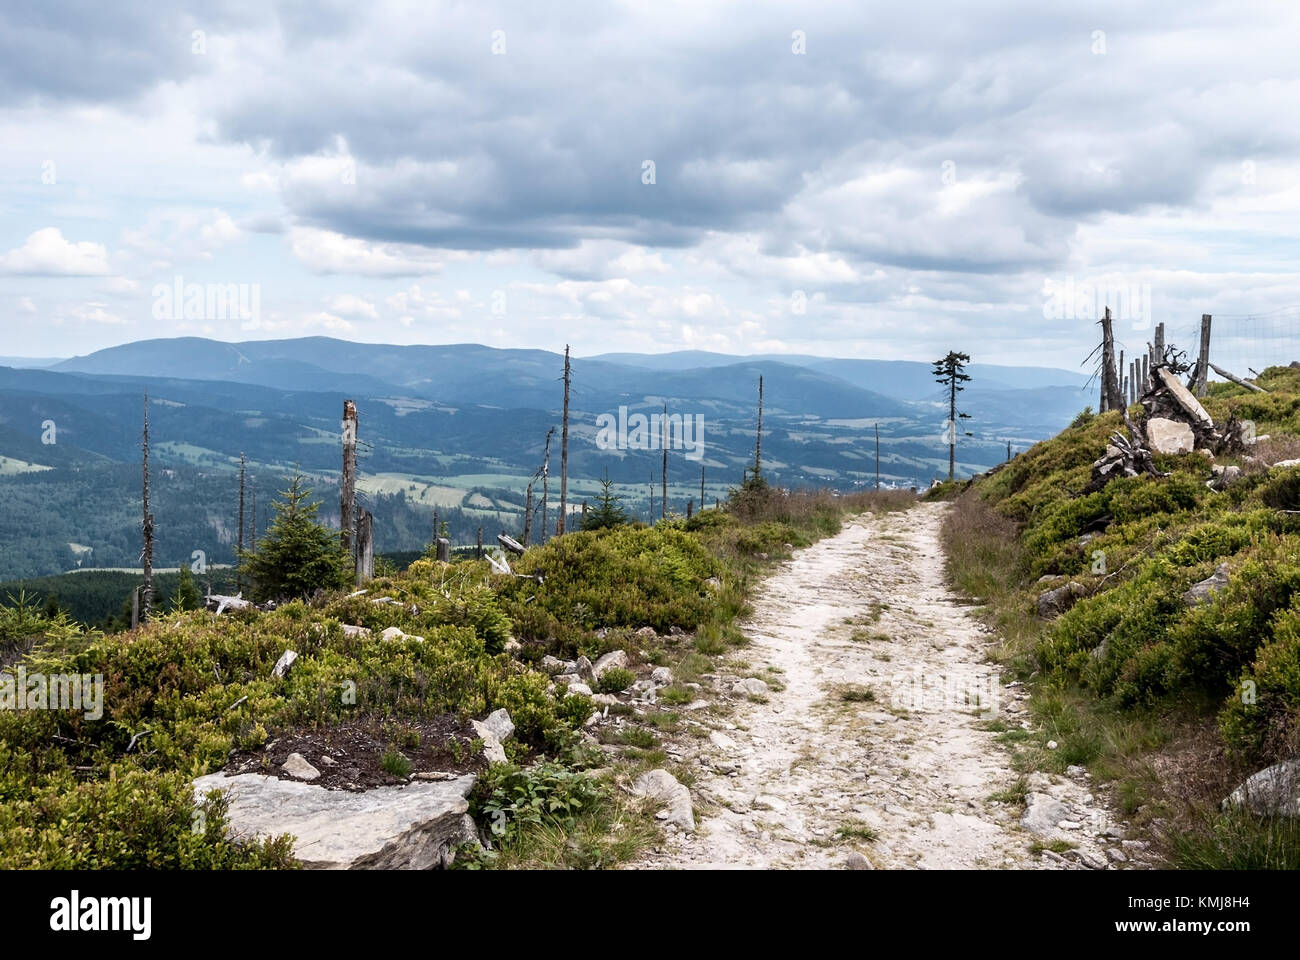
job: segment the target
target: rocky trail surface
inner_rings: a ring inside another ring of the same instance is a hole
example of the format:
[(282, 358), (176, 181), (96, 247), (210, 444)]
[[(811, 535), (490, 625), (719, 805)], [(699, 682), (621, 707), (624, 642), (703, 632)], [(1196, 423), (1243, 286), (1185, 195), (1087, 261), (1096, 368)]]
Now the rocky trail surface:
[[(1079, 767), (1068, 778), (1036, 772), (1023, 781), (996, 729), (1030, 728), (1021, 688), (1002, 685), (986, 651), (995, 638), (952, 593), (946, 581), (939, 533), (946, 505), (923, 503), (905, 511), (864, 515), (849, 522), (839, 534), (798, 552), (760, 586), (752, 617), (743, 626), (751, 642), (725, 664), (715, 682), (728, 699), (719, 709), (695, 715), (694, 732), (671, 743), (668, 753), (694, 774), (691, 792), (699, 823), (694, 831), (671, 830), (666, 842), (636, 866), (643, 868), (944, 868), (1095, 869), (1136, 866), (1146, 857), (1144, 842), (1127, 840)], [(756, 695), (740, 685), (754, 677), (770, 687)]]

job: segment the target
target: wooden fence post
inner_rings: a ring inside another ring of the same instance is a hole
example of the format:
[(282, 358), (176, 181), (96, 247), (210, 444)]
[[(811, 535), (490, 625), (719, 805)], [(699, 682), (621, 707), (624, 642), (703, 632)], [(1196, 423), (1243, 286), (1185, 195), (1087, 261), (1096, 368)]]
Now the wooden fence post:
[(1211, 334), (1211, 315), (1205, 313), (1201, 318), (1200, 341), (1200, 352), (1196, 368), (1195, 393), (1197, 397), (1204, 397), (1207, 392)]

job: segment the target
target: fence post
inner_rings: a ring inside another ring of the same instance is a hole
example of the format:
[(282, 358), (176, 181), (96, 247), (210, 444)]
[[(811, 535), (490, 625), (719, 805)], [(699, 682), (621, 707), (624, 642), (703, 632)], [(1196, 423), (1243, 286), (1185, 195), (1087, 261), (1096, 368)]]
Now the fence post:
[(1211, 315), (1205, 313), (1201, 318), (1200, 341), (1200, 354), (1197, 362), (1195, 386), (1195, 393), (1197, 397), (1204, 397), (1207, 391), (1211, 332)]

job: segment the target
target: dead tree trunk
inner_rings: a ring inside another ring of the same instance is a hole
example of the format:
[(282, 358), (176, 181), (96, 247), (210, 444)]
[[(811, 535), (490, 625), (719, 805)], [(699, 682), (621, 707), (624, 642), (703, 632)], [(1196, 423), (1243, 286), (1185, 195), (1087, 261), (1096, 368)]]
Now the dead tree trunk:
[(661, 471), (661, 519), (666, 518), (667, 484), (666, 480), (668, 464), (668, 453), (669, 433), (666, 404), (663, 408), (663, 417), (661, 423), (662, 466)]
[(154, 522), (150, 507), (149, 444), (149, 401), (147, 391), (144, 398), (144, 407), (142, 445), (142, 563), (144, 584), (142, 593), (141, 618), (144, 623), (150, 619), (153, 596), (152, 572), (154, 544)]
[(756, 482), (761, 475), (761, 447), (762, 425), (763, 393), (763, 378), (760, 374), (758, 388), (758, 408), (756, 442), (754, 474)]
[(701, 511), (703, 511), (705, 507), (705, 469), (703, 465), (701, 467), (700, 496)]
[(483, 528), (480, 526), (477, 531), (476, 558), (480, 560), (483, 558)]
[(548, 508), (549, 478), (549, 451), (551, 439), (554, 432), (553, 427), (548, 430), (545, 442), (545, 449), (542, 473), (543, 492), (541, 506), (541, 533), (539, 543), (544, 544), (547, 538)]
[(356, 454), (358, 431), (358, 417), (355, 402), (345, 399), (343, 410), (342, 429), (343, 455), (343, 464), (340, 488), (340, 521), (342, 532), (342, 543), (345, 553), (356, 563), (357, 557), (353, 528), (356, 514), (355, 505), (356, 483)]
[(878, 422), (875, 426), (875, 462), (876, 466), (875, 473), (875, 488), (878, 492), (880, 488), (880, 455), (879, 432)]
[(533, 489), (536, 478), (535, 474), (527, 486), (526, 495), (524, 526), (522, 537), (522, 545), (525, 547), (529, 546), (533, 512)]
[(356, 522), (356, 546), (357, 556), (355, 582), (358, 586), (363, 585), (373, 578), (374, 545), (373, 540), (373, 517), (370, 511), (363, 508), (358, 510)]
[(242, 593), (243, 585), (241, 572), (245, 542), (245, 513), (246, 455), (241, 451), (240, 461), (238, 507), (237, 527), (236, 576), (237, 593)]
[(556, 536), (565, 534), (567, 514), (567, 472), (569, 421), (570, 387), (571, 383), (570, 348), (566, 343), (565, 354), (563, 410), (562, 419), (561, 458), (561, 477), (560, 508), (556, 526)]
[(1103, 334), (1101, 393), (1100, 405), (1103, 412), (1124, 407), (1117, 374), (1115, 348), (1111, 310), (1107, 305), (1101, 322)]

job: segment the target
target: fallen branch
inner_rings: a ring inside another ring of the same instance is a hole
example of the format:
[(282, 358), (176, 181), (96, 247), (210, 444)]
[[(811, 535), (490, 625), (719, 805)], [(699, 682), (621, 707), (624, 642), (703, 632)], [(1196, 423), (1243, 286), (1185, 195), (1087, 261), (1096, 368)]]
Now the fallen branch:
[(1267, 393), (1268, 391), (1257, 385), (1235, 375), (1212, 363), (1209, 364), (1211, 369), (1221, 376), (1238, 385), (1259, 393)]

